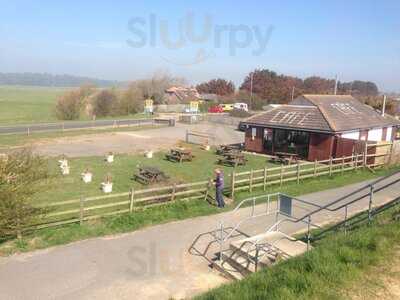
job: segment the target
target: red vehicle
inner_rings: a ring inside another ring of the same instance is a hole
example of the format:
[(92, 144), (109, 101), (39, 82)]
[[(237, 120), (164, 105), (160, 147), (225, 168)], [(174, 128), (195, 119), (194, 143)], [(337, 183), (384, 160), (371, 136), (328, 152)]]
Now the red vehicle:
[(222, 107), (218, 105), (214, 106), (213, 106), (208, 109), (208, 112), (211, 113), (223, 113), (224, 111)]

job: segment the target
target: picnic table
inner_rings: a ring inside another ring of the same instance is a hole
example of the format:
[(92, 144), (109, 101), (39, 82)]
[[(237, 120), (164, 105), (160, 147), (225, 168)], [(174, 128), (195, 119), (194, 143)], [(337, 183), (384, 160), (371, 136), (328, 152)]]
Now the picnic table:
[(235, 151), (241, 151), (239, 147), (234, 145), (220, 145), (218, 149), (216, 150), (216, 154), (219, 155), (223, 155), (227, 153), (229, 153)]
[(170, 153), (166, 154), (166, 158), (171, 161), (177, 162), (190, 161), (194, 158), (194, 154), (193, 156), (191, 149), (178, 148), (174, 148), (170, 150)]
[(229, 152), (224, 154), (223, 157), (220, 158), (217, 163), (223, 165), (227, 165), (237, 167), (235, 166), (241, 165), (245, 165), (247, 161), (247, 160), (244, 155), (244, 154), (239, 151), (232, 151), (234, 152)]
[(298, 154), (294, 153), (279, 152), (275, 152), (273, 157), (271, 159), (272, 162), (277, 162), (290, 165), (293, 162), (291, 161), (297, 162), (298, 158)]
[(155, 167), (146, 166), (138, 167), (139, 171), (138, 173), (133, 176), (135, 180), (144, 184), (149, 184), (166, 180), (168, 178), (163, 171), (162, 171)]

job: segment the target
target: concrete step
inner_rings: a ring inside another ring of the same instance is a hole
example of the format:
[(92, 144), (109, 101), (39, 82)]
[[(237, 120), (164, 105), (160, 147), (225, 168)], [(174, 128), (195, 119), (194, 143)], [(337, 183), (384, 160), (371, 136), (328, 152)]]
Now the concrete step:
[(244, 278), (244, 276), (241, 272), (241, 271), (235, 268), (230, 262), (222, 260), (223, 261), (215, 260), (217, 261), (213, 262), (213, 267), (223, 274), (226, 277), (233, 280), (240, 280)]
[(242, 256), (247, 255), (247, 253), (255, 258), (255, 247), (253, 243), (257, 241), (261, 248), (260, 249), (258, 254), (259, 258), (263, 256), (276, 257), (274, 258), (286, 259), (295, 256), (300, 255), (307, 251), (307, 244), (303, 242), (299, 241), (280, 232), (269, 232), (247, 238), (241, 239), (231, 243), (230, 248), (238, 252), (241, 252)]
[[(241, 252), (236, 252), (232, 249), (228, 249), (222, 253), (222, 260), (227, 262), (233, 267), (240, 273), (244, 276), (255, 272), (256, 270), (255, 264), (253, 260), (249, 259), (247, 256), (243, 256)], [(273, 264), (275, 260), (264, 256), (263, 260), (258, 262), (258, 270), (269, 266)]]

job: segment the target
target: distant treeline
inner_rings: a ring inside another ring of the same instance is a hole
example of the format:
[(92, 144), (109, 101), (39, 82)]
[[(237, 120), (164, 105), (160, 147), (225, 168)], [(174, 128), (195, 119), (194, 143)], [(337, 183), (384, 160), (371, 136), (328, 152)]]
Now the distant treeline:
[(15, 85), (30, 86), (53, 87), (77, 87), (88, 84), (94, 85), (98, 87), (105, 87), (118, 86), (122, 84), (121, 82), (117, 81), (108, 80), (104, 80), (93, 78), (76, 76), (68, 75), (56, 75), (45, 73), (0, 73), (0, 85)]

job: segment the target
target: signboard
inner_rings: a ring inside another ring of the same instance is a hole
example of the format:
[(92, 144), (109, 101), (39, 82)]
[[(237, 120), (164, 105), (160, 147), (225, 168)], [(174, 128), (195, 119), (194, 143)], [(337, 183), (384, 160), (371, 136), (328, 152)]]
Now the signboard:
[(197, 101), (190, 101), (190, 112), (195, 113), (197, 113), (199, 108), (199, 102)]
[(284, 215), (291, 216), (292, 214), (292, 197), (283, 194), (279, 194), (279, 209), (280, 213)]
[(145, 101), (144, 108), (144, 112), (147, 113), (153, 113), (153, 100), (151, 99), (146, 99)]

